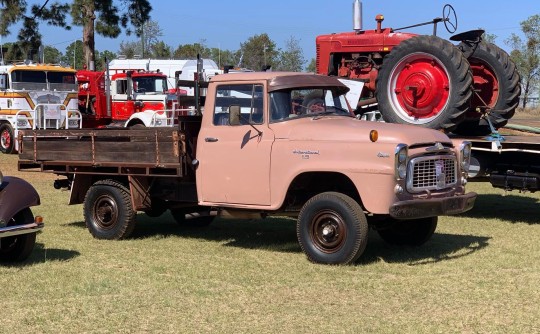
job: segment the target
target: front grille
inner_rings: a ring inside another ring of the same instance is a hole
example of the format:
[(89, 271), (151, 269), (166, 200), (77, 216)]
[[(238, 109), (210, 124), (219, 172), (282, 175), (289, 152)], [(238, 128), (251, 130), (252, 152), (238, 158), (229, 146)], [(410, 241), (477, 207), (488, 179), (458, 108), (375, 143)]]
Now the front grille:
[(420, 192), (426, 190), (439, 190), (454, 186), (457, 182), (457, 162), (455, 157), (450, 155), (438, 155), (436, 156), (426, 156), (414, 158), (409, 161), (407, 177), (407, 190), (410, 192)]

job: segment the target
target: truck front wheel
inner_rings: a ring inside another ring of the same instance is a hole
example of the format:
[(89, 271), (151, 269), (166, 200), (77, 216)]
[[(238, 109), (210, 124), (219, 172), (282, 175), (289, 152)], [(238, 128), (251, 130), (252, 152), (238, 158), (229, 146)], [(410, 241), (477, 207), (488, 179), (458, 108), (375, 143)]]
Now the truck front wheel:
[(98, 239), (102, 239), (117, 240), (129, 237), (134, 230), (136, 213), (133, 209), (131, 203), (129, 190), (124, 185), (117, 181), (113, 180), (102, 180), (93, 184), (87, 192), (84, 202), (84, 216), (87, 228), (94, 237)]
[(420, 219), (399, 221), (397, 220), (392, 220), (392, 224), (385, 228), (378, 230), (378, 233), (383, 240), (390, 244), (396, 245), (419, 246), (423, 244), (429, 240), (436, 230), (438, 218), (436, 217), (429, 217)]
[(355, 200), (344, 194), (333, 192), (325, 192), (317, 195), (308, 200), (301, 210), (297, 222), (297, 235), (300, 246), (311, 262), (326, 264), (350, 264), (357, 260), (366, 248), (368, 237), (368, 223), (360, 205)]
[(14, 152), (15, 145), (14, 140), (14, 133), (13, 129), (10, 124), (6, 123), (0, 125), (0, 151), (5, 154), (10, 154)]
[[(0, 241), (0, 262), (16, 262), (23, 261), (28, 258), (34, 248), (36, 237), (36, 233), (30, 233), (28, 234), (19, 235), (3, 238)], [(33, 215), (30, 209), (26, 208), (15, 215), (8, 224), (10, 226), (14, 226), (28, 224), (32, 223), (34, 219)]]

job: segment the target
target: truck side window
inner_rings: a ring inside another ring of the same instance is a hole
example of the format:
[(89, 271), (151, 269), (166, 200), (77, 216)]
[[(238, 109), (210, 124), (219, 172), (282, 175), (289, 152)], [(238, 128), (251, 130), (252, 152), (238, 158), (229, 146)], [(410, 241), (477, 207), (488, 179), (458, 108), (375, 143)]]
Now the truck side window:
[[(263, 89), (263, 85), (247, 84), (237, 84), (233, 85), (222, 85), (217, 87), (213, 120), (213, 125), (233, 125), (262, 124), (264, 121), (264, 113), (263, 108), (264, 104)], [(229, 124), (229, 112), (231, 107), (240, 108), (240, 120), (234, 124)]]
[(127, 88), (127, 80), (122, 80), (120, 79), (116, 81), (116, 93), (119, 94), (126, 94)]

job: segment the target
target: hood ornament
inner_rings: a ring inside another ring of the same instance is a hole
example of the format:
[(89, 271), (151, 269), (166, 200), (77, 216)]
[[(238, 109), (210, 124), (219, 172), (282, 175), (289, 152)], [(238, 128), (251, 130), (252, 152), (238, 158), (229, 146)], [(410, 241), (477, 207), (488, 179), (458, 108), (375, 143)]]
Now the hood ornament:
[(442, 143), (438, 142), (437, 141), (434, 145), (426, 148), (426, 151), (430, 152), (435, 151), (440, 151), (445, 149), (445, 148)]

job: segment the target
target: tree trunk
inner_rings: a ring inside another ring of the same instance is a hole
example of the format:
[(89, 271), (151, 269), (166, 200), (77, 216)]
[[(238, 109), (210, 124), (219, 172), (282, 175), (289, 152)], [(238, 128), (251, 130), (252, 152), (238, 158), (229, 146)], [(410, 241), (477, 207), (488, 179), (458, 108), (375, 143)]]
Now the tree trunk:
[(529, 94), (530, 83), (531, 79), (529, 76), (526, 80), (525, 84), (525, 88), (523, 94), (523, 99), (522, 108), (525, 109), (526, 107)]
[(96, 18), (94, 11), (95, 11), (94, 1), (88, 1), (86, 5), (84, 10), (85, 14), (85, 20), (83, 28), (83, 46), (85, 61), (86, 68), (94, 71), (95, 57), (95, 41), (94, 22)]

